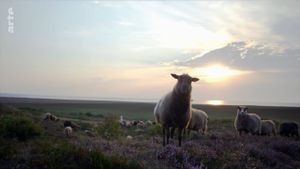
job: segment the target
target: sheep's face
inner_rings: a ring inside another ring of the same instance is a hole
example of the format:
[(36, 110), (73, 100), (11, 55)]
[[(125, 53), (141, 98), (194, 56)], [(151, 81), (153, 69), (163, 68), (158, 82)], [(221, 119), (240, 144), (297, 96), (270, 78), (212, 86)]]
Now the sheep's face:
[(237, 110), (237, 114), (241, 116), (246, 115), (247, 115), (248, 111), (248, 109), (249, 108), (245, 107), (238, 106)]
[(175, 90), (177, 93), (186, 94), (190, 93), (192, 88), (191, 83), (194, 82), (198, 81), (200, 79), (192, 77), (187, 74), (180, 75), (172, 74), (171, 74), (173, 78), (177, 79), (177, 83), (175, 87)]

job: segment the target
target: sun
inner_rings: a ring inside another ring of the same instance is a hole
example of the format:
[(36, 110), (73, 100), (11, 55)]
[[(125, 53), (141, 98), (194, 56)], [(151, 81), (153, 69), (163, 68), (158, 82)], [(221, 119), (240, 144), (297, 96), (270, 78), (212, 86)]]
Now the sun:
[(221, 105), (225, 104), (224, 103), (224, 101), (222, 100), (209, 100), (205, 102), (207, 103), (207, 104), (216, 106)]
[(209, 66), (201, 68), (195, 68), (192, 70), (192, 74), (197, 76), (201, 79), (207, 82), (211, 83), (215, 82), (219, 82), (227, 79), (230, 77), (241, 74), (242, 72), (238, 70), (235, 70), (225, 66), (221, 65), (213, 65)]

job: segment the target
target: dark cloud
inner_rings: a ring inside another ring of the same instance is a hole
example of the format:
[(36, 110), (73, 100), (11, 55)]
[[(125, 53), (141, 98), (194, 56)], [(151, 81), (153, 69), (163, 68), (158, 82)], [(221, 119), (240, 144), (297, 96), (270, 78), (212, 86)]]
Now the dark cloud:
[(246, 70), (262, 70), (285, 71), (299, 71), (300, 63), (300, 49), (280, 49), (279, 47), (275, 47), (264, 45), (250, 45), (244, 42), (235, 42), (227, 45), (225, 47), (213, 50), (197, 58), (193, 59), (183, 62), (178, 62), (177, 65), (195, 67), (199, 67), (211, 64), (223, 64), (228, 66)]

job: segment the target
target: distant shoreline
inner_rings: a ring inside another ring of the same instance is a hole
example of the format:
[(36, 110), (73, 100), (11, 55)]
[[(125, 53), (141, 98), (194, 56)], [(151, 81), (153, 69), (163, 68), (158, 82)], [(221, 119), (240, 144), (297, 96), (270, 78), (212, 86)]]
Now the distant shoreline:
[[(83, 104), (90, 104), (111, 103), (132, 103), (149, 104), (153, 104), (157, 103), (154, 101), (146, 100), (140, 99), (142, 100), (134, 99), (130, 100), (113, 98), (109, 99), (77, 99), (57, 98), (49, 98), (29, 97), (19, 96), (21, 97), (14, 96), (16, 97), (8, 96), (0, 96), (0, 103), (8, 104), (13, 103), (38, 103), (47, 104), (45, 103), (54, 104), (59, 104), (57, 103), (66, 104), (70, 103)], [(282, 107), (299, 108), (300, 106), (294, 105), (289, 106), (287, 105), (274, 105), (246, 104), (242, 104), (246, 106), (268, 107)], [(241, 104), (226, 104), (220, 105), (200, 104), (192, 104), (198, 106), (202, 105), (206, 105), (210, 106), (219, 107), (236, 106)]]

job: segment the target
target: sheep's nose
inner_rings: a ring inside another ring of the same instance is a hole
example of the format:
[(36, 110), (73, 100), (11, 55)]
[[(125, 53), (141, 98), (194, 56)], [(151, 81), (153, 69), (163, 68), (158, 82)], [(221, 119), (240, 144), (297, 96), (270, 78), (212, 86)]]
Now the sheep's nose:
[(183, 93), (189, 92), (188, 91), (188, 86), (186, 85), (182, 85), (182, 88), (181, 89)]

